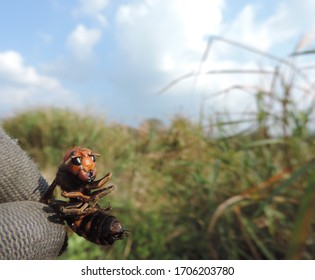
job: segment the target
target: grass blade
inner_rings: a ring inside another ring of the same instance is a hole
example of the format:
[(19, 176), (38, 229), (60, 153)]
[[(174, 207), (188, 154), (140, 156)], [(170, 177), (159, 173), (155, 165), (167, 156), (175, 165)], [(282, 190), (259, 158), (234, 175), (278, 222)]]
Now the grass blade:
[(315, 211), (315, 176), (313, 175), (310, 180), (304, 196), (301, 202), (301, 205), (299, 209), (293, 230), (289, 247), (287, 254), (287, 259), (300, 259), (302, 254), (303, 246), (307, 237), (310, 226), (314, 219)]

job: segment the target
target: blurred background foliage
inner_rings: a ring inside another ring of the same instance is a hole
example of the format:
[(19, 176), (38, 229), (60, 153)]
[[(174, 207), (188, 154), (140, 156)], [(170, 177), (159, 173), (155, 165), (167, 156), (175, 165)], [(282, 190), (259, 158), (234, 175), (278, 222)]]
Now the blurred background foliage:
[[(36, 162), (48, 181), (52, 182), (65, 150), (76, 145), (87, 147), (102, 155), (97, 160), (99, 177), (110, 171), (114, 174), (111, 181), (118, 188), (100, 201), (105, 208), (110, 202), (113, 207), (111, 211), (131, 233), (129, 237), (108, 247), (95, 245), (70, 232), (68, 250), (59, 258), (64, 259), (315, 259), (314, 215), (315, 211), (315, 180), (314, 137), (312, 129), (314, 102), (303, 108), (297, 108), (293, 94), (295, 86), (291, 75), (286, 75), (288, 68), (295, 76), (300, 74), (295, 67), (286, 63), (286, 71), (279, 69), (279, 63), (274, 69), (269, 92), (257, 88), (255, 95), (257, 112), (250, 113), (251, 129), (241, 130), (248, 114), (243, 114), (239, 120), (232, 119), (229, 114), (217, 114), (210, 117), (202, 116), (199, 122), (194, 122), (183, 116), (175, 116), (167, 125), (156, 119), (145, 120), (137, 129), (114, 123), (107, 123), (103, 118), (80, 114), (62, 109), (44, 108), (19, 113), (2, 121), (2, 125), (9, 135), (18, 139), (20, 144)], [(314, 92), (309, 87), (305, 92)]]
[(100, 201), (105, 208), (109, 201), (113, 207), (112, 212), (131, 233), (127, 239), (116, 242), (112, 247), (103, 247), (93, 244), (74, 234), (70, 234), (68, 250), (60, 258), (65, 259), (243, 259), (314, 258), (314, 221), (313, 217), (314, 173), (315, 164), (313, 159), (314, 139), (311, 135), (303, 133), (288, 137), (266, 137), (260, 130), (254, 133), (223, 137), (213, 137), (199, 125), (179, 116), (173, 119), (169, 125), (165, 127), (159, 120), (148, 120), (135, 129), (116, 124), (106, 124), (102, 120), (89, 116), (81, 116), (72, 112), (58, 109), (47, 108), (34, 111), (23, 112), (3, 121), (2, 125), (11, 136), (18, 139), (20, 144), (38, 164), (48, 182), (52, 181), (63, 154), (67, 148), (77, 145), (88, 147), (102, 155), (97, 161), (99, 177), (109, 171), (113, 172), (112, 183), (117, 186), (117, 190)]

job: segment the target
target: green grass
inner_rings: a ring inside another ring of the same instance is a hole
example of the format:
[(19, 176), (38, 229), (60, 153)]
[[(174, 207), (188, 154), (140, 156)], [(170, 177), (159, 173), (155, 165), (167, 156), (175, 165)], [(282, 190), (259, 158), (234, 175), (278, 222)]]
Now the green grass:
[(315, 167), (312, 151), (314, 146), (314, 139), (308, 134), (295, 135), (288, 137), (264, 137), (260, 131), (253, 133), (227, 137), (209, 137), (201, 127), (182, 117), (175, 117), (169, 126), (163, 126), (157, 121), (147, 121), (141, 127), (134, 129), (115, 124), (110, 125), (94, 117), (88, 116), (83, 117), (69, 111), (46, 108), (22, 113), (12, 118), (4, 120), (2, 124), (5, 130), (12, 136), (19, 139), (19, 143), (34, 159), (45, 174), (46, 170), (56, 170), (65, 150), (74, 145), (80, 145), (88, 147), (101, 154), (98, 163), (99, 177), (109, 171), (113, 172), (112, 183), (117, 186), (117, 190), (100, 201), (104, 207), (110, 201), (113, 207), (112, 213), (131, 231), (130, 238), (117, 242), (112, 247), (101, 247), (90, 243), (74, 234), (70, 236), (68, 251), (60, 258), (75, 259), (255, 259), (314, 258), (314, 235), (311, 229), (314, 224), (314, 205), (313, 200), (314, 188), (312, 171)]

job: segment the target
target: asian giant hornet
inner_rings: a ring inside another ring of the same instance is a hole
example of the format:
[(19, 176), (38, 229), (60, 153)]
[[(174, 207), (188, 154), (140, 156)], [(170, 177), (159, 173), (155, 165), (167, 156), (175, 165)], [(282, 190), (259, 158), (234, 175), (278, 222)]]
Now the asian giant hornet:
[[(67, 151), (57, 172), (56, 178), (41, 198), (41, 202), (46, 203), (58, 211), (73, 231), (90, 241), (102, 245), (111, 245), (114, 241), (128, 236), (127, 232), (115, 217), (107, 213), (111, 208), (111, 205), (103, 209), (97, 203), (99, 199), (112, 191), (115, 186), (111, 186), (101, 189), (100, 188), (113, 176), (110, 172), (101, 179), (94, 181), (97, 175), (95, 160), (95, 156), (100, 156), (85, 148), (76, 147)], [(66, 198), (69, 198), (69, 201), (65, 201), (52, 199), (53, 193), (58, 184), (62, 191), (61, 195)], [(93, 192), (94, 189), (99, 189)]]
[[(40, 201), (47, 204), (55, 204), (57, 201), (52, 200), (53, 192), (58, 184), (62, 190), (61, 195), (66, 198), (69, 198), (69, 203), (61, 205), (59, 211), (65, 214), (80, 214), (87, 210), (92, 211), (100, 208), (97, 203), (100, 198), (108, 194), (114, 189), (114, 185), (101, 189), (100, 189), (112, 176), (111, 172), (110, 172), (102, 178), (94, 182), (97, 172), (95, 161), (95, 157), (99, 155), (86, 148), (74, 147), (66, 152), (61, 165), (60, 165), (54, 180), (42, 197)], [(92, 190), (97, 190), (93, 192)]]

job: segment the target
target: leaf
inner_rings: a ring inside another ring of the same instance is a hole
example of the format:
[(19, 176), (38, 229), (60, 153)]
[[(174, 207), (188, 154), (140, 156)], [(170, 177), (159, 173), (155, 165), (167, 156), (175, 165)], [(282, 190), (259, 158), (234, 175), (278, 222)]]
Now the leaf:
[(251, 238), (255, 243), (258, 248), (259, 248), (261, 252), (267, 259), (272, 260), (276, 258), (273, 255), (264, 244), (257, 235), (253, 226), (248, 220), (242, 217), (241, 216), (241, 220), (244, 225), (247, 232)]
[(307, 238), (310, 227), (314, 219), (315, 213), (315, 176), (313, 175), (310, 179), (304, 196), (302, 199), (301, 203), (293, 229), (293, 231), (291, 236), (291, 240), (289, 244), (289, 248), (287, 252), (287, 259), (300, 259), (302, 254), (304, 244)]
[(275, 195), (277, 195), (284, 189), (291, 185), (297, 180), (301, 177), (305, 175), (309, 170), (315, 166), (315, 158), (314, 158), (305, 165), (293, 173), (292, 176), (283, 182), (272, 192), (271, 193), (267, 201), (267, 203), (271, 203), (270, 202)]

